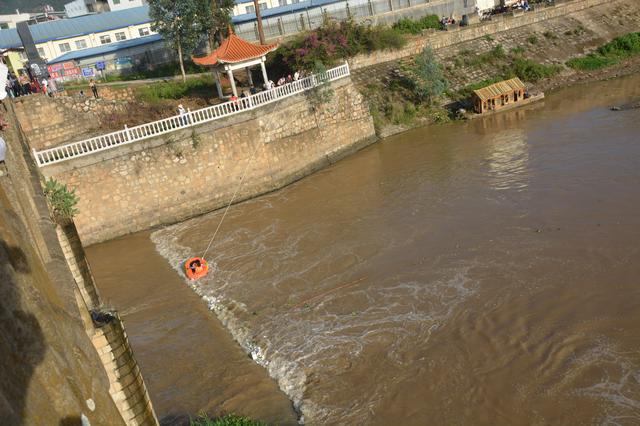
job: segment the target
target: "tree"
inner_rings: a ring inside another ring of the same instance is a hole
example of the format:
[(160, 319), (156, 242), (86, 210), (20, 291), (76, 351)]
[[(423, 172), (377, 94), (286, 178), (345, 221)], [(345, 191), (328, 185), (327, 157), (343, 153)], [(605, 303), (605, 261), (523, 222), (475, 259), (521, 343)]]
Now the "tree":
[(153, 20), (152, 29), (162, 35), (168, 42), (172, 44), (177, 51), (178, 55), (183, 82), (186, 81), (186, 75), (184, 67), (184, 55), (188, 54), (194, 50), (197, 45), (202, 39), (207, 29), (203, 24), (206, 20), (204, 16), (209, 14), (204, 8), (208, 4), (208, 0), (149, 0), (149, 13), (152, 20)]
[(216, 42), (219, 44), (222, 43), (222, 39), (227, 36), (231, 25), (231, 11), (235, 4), (235, 0), (209, 0), (209, 9), (211, 12), (211, 20), (209, 32), (209, 43), (212, 49)]
[(416, 57), (414, 64), (410, 71), (412, 75), (413, 85), (413, 91), (420, 102), (432, 102), (434, 98), (439, 96), (447, 89), (447, 82), (443, 74), (442, 69), (430, 47), (426, 47), (421, 54)]

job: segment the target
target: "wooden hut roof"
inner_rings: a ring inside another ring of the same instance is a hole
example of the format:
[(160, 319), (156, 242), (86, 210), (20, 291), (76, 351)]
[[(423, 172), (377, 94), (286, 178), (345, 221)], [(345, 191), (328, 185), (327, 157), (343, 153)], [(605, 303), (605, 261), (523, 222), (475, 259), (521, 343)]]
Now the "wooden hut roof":
[(475, 95), (479, 97), (483, 101), (490, 99), (519, 90), (524, 90), (526, 88), (522, 81), (517, 77), (511, 79), (502, 81), (485, 87), (480, 89), (474, 90)]
[(232, 33), (221, 44), (217, 49), (207, 56), (198, 58), (192, 58), (194, 62), (200, 65), (215, 65), (219, 63), (238, 63), (261, 57), (274, 50), (278, 47), (278, 43), (267, 45), (254, 44), (246, 41)]

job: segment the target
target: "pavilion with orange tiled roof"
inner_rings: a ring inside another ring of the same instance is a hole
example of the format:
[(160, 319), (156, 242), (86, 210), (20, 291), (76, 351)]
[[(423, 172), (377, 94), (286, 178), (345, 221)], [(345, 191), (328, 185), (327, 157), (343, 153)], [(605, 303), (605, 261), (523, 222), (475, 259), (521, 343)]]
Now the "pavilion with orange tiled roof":
[(277, 49), (278, 44), (263, 45), (250, 43), (237, 36), (232, 31), (227, 39), (225, 39), (216, 50), (206, 56), (197, 58), (192, 58), (195, 63), (200, 65), (213, 67), (215, 78), (216, 87), (220, 98), (223, 98), (219, 72), (223, 71), (227, 73), (234, 96), (238, 96), (233, 74), (234, 70), (246, 68), (250, 84), (253, 84), (250, 68), (255, 65), (260, 64), (265, 83), (268, 79), (265, 64), (266, 58), (266, 54)]

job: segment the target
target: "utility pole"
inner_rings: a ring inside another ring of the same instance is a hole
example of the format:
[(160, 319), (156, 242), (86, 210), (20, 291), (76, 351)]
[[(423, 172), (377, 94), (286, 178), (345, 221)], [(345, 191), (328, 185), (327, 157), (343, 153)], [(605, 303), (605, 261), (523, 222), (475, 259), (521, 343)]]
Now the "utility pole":
[(259, 4), (259, 0), (253, 0), (255, 11), (258, 30), (260, 42), (262, 45), (266, 44), (263, 30), (262, 23), (261, 14)]

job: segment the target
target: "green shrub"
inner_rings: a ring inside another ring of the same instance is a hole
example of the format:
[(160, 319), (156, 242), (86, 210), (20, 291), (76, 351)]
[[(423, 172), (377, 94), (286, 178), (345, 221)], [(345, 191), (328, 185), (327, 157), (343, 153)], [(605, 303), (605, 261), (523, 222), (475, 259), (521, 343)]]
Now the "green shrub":
[(69, 190), (66, 186), (51, 178), (45, 182), (45, 185), (43, 191), (45, 196), (52, 211), (54, 219), (70, 220), (79, 213), (78, 209), (76, 207), (79, 199), (74, 190)]
[(267, 426), (267, 424), (263, 422), (257, 421), (252, 419), (231, 414), (226, 416), (214, 419), (210, 418), (206, 416), (202, 415), (190, 421), (190, 426)]
[(187, 79), (184, 83), (180, 81), (165, 81), (151, 84), (136, 89), (139, 98), (144, 101), (154, 103), (164, 99), (180, 99), (198, 92), (213, 93), (215, 89), (215, 85), (211, 76)]
[(580, 70), (594, 70), (613, 65), (617, 63), (621, 59), (627, 58), (635, 55), (640, 54), (640, 33), (636, 32), (627, 34), (613, 39), (612, 41), (601, 46), (594, 52), (582, 57), (572, 59), (567, 61), (567, 65), (572, 68)]
[(429, 47), (426, 47), (421, 54), (417, 56), (412, 67), (408, 71), (410, 81), (409, 88), (411, 88), (418, 102), (423, 103), (423, 102), (430, 103), (447, 89), (448, 83), (444, 76), (442, 69), (433, 52)]
[(545, 31), (543, 34), (544, 37), (551, 40), (554, 40), (558, 38), (553, 32), (549, 31)]
[(506, 57), (506, 53), (502, 45), (498, 44), (489, 52), (491, 57), (495, 59), (502, 59)]
[(444, 124), (450, 122), (451, 120), (449, 113), (446, 109), (442, 108), (432, 108), (429, 112), (429, 116), (434, 123), (440, 124)]
[(441, 26), (439, 19), (437, 15), (428, 15), (418, 20), (414, 20), (406, 18), (400, 20), (393, 24), (393, 29), (401, 33), (410, 34), (416, 35), (421, 33), (424, 29), (439, 29)]
[(518, 56), (524, 54), (525, 50), (524, 47), (520, 46), (519, 46), (512, 48), (510, 51), (511, 54)]
[(543, 65), (527, 59), (517, 58), (513, 62), (507, 69), (507, 75), (512, 76), (514, 75), (525, 81), (534, 82), (544, 78), (552, 77), (561, 71), (562, 67), (557, 65)]
[(598, 48), (597, 53), (603, 56), (616, 57), (628, 57), (640, 53), (640, 33), (630, 33), (614, 39), (610, 42)]
[(570, 59), (570, 60), (566, 62), (567, 66), (577, 70), (589, 71), (598, 69), (613, 65), (618, 62), (616, 59), (593, 54), (589, 54), (589, 55), (582, 57)]
[(528, 37), (527, 40), (529, 43), (534, 45), (538, 43), (538, 38), (534, 35), (532, 35)]

